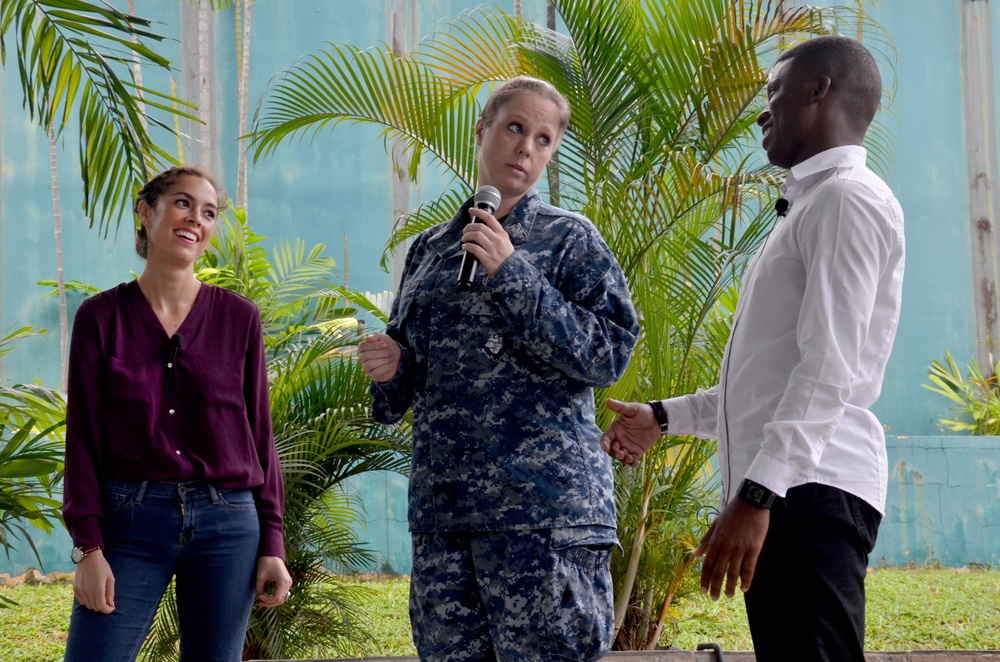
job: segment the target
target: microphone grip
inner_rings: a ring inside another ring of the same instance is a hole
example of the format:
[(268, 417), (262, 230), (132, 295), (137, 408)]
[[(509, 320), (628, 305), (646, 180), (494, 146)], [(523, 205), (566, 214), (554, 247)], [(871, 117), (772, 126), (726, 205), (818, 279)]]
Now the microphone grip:
[[(479, 264), (478, 259), (471, 253), (467, 251), (463, 254), (458, 282), (459, 289), (463, 291), (467, 291), (471, 289), (477, 273)], [(479, 222), (477, 218), (472, 222)]]
[[(475, 280), (479, 265), (478, 259), (472, 254), (466, 251), (463, 256), (460, 268), (460, 272), (458, 282), (458, 288), (462, 291), (467, 291), (471, 289)], [(486, 211), (491, 214), (495, 213), (496, 209), (494, 205), (487, 201), (477, 201), (475, 207)], [(481, 223), (482, 221), (476, 217), (472, 217), (472, 223)]]

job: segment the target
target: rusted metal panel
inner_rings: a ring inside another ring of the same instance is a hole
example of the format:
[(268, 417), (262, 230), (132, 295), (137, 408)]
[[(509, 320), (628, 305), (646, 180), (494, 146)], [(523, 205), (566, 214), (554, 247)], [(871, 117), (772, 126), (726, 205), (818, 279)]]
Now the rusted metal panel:
[(970, 225), (978, 349), (977, 356), (984, 371), (992, 372), (992, 343), (1000, 340), (1000, 324), (998, 320), (997, 282), (998, 278), (996, 225), (998, 218), (995, 192), (998, 172), (994, 77), (990, 3), (979, 0), (962, 0), (962, 68), (970, 214)]

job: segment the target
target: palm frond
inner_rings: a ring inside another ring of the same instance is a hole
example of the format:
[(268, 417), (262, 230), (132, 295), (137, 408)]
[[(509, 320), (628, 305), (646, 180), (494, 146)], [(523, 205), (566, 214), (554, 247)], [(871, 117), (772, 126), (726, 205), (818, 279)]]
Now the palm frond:
[[(0, 11), (0, 57), (6, 65), (8, 40), (15, 41), (15, 53), (25, 106), (32, 121), (59, 135), (69, 124), (75, 108), (79, 128), (79, 157), (83, 179), (84, 209), (92, 226), (96, 220), (105, 233), (124, 216), (135, 191), (149, 178), (149, 173), (175, 161), (151, 139), (147, 125), (173, 132), (172, 118), (179, 117), (200, 121), (189, 112), (194, 106), (171, 96), (137, 88), (129, 67), (133, 56), (149, 66), (169, 71), (170, 63), (146, 44), (164, 39), (151, 29), (152, 21), (120, 11), (108, 3), (79, 0), (5, 0)], [(164, 119), (147, 112), (153, 108), (164, 114)], [(144, 95), (154, 98), (144, 104)]]

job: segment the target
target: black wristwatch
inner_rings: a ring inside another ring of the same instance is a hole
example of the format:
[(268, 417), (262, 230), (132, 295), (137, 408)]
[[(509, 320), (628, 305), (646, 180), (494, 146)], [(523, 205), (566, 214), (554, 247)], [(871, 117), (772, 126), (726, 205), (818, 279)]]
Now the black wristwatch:
[(669, 422), (667, 413), (661, 400), (650, 400), (647, 404), (651, 407), (659, 427), (661, 436), (664, 436), (668, 434), (668, 426)]
[(776, 494), (767, 488), (749, 479), (744, 479), (740, 485), (737, 496), (747, 503), (758, 508), (769, 509), (771, 508), (776, 498)]

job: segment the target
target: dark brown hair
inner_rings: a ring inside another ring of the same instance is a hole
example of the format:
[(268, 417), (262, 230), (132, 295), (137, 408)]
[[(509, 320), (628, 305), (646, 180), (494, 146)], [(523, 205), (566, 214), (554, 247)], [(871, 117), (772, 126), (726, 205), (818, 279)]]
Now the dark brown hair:
[[(159, 197), (181, 178), (187, 176), (194, 176), (205, 180), (215, 189), (219, 202), (219, 212), (224, 211), (228, 201), (226, 193), (214, 176), (206, 169), (195, 166), (180, 166), (171, 168), (162, 172), (150, 179), (138, 193), (134, 206), (134, 212), (138, 214), (139, 202), (144, 201), (150, 207), (154, 207)], [(148, 258), (148, 240), (146, 229), (140, 222), (136, 228), (135, 247), (137, 254), (143, 259)]]

